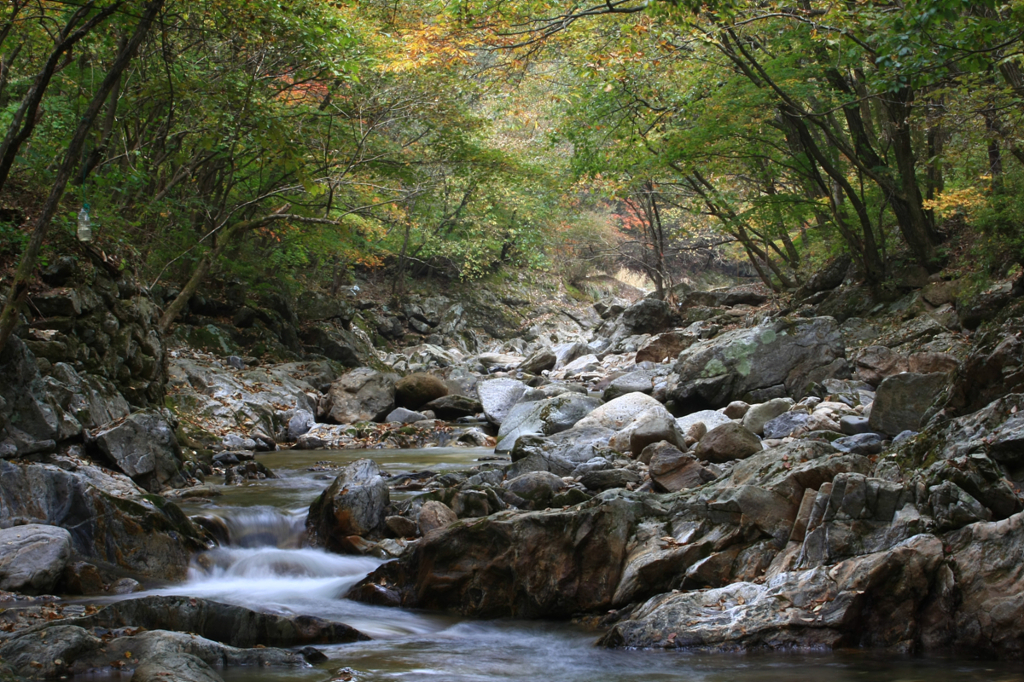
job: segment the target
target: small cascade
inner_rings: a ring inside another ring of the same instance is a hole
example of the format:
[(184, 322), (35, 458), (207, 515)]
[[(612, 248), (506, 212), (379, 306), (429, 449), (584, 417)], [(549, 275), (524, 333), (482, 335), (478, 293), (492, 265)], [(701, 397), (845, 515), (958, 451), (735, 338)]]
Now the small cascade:
[(306, 510), (286, 511), (269, 507), (249, 507), (219, 510), (205, 515), (192, 517), (194, 521), (210, 532), (222, 547), (248, 548), (271, 547), (282, 549), (296, 549), (302, 547)]

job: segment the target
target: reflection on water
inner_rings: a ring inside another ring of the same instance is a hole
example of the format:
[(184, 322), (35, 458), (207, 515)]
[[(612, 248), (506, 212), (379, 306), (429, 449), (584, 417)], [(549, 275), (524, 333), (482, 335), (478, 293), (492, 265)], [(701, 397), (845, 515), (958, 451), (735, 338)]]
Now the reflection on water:
[(146, 593), (200, 597), (275, 613), (312, 615), (349, 624), (375, 640), (320, 648), (331, 660), (316, 667), (291, 670), (236, 668), (221, 671), (226, 682), (320, 682), (349, 679), (359, 682), (622, 682), (787, 682), (797, 680), (836, 682), (1024, 682), (1019, 664), (896, 657), (865, 651), (811, 654), (775, 653), (737, 655), (676, 652), (603, 650), (593, 646), (600, 634), (566, 623), (503, 621), (461, 621), (455, 617), (359, 604), (342, 598), (349, 588), (382, 562), (374, 558), (337, 555), (300, 547), (307, 505), (335, 476), (317, 462), (342, 463), (371, 456), (390, 472), (463, 470), (492, 453), (488, 449), (434, 449), (405, 451), (281, 452), (262, 455), (259, 459), (281, 477), (240, 487), (224, 487), (224, 495), (191, 511), (205, 517), (204, 525), (219, 533), (224, 547), (196, 556), (187, 583)]

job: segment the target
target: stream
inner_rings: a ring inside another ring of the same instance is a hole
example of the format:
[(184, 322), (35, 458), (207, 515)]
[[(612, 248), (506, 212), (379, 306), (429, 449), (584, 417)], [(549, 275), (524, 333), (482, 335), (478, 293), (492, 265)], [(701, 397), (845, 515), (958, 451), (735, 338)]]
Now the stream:
[(230, 545), (198, 556), (185, 584), (130, 595), (162, 594), (200, 597), (276, 613), (313, 615), (346, 623), (369, 635), (373, 641), (318, 647), (330, 660), (312, 668), (278, 670), (231, 668), (221, 671), (226, 682), (319, 682), (327, 680), (484, 682), (523, 681), (592, 682), (599, 681), (758, 682), (806, 680), (893, 682), (965, 682), (971, 680), (1024, 681), (1019, 663), (961, 659), (899, 657), (865, 650), (820, 653), (700, 654), (681, 652), (606, 650), (593, 646), (600, 633), (566, 623), (535, 621), (475, 621), (437, 614), (366, 605), (342, 599), (348, 589), (382, 562), (372, 558), (338, 555), (299, 546), (308, 505), (338, 474), (332, 467), (369, 456), (390, 472), (464, 470), (493, 456), (489, 449), (436, 448), (419, 450), (282, 451), (260, 455), (259, 460), (278, 475), (277, 479), (219, 488), (223, 494), (210, 501), (187, 501), (182, 506), (187, 513), (221, 517), (231, 536)]

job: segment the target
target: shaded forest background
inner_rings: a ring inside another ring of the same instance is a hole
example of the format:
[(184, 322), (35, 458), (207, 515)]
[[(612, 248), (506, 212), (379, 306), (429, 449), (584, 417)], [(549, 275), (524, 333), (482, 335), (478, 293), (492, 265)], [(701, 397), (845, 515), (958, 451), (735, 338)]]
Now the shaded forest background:
[[(318, 287), (338, 291), (357, 272), (377, 272), (399, 295), (409, 277), (468, 281), (508, 268), (545, 268), (573, 283), (591, 274), (625, 268), (644, 275), (659, 296), (708, 269), (758, 278), (777, 291), (796, 288), (817, 268), (835, 257), (850, 258), (856, 275), (880, 291), (900, 272), (970, 271), (977, 282), (1017, 275), (1024, 260), (1024, 83), (1021, 2), (686, 2), (431, 1), (105, 0), (74, 2), (7, 0), (0, 10), (0, 237), (4, 300), (0, 347), (40, 269), (62, 257), (88, 258), (173, 293), (161, 323), (167, 329), (193, 293), (214, 280), (277, 288)], [(83, 245), (75, 234), (83, 208), (89, 215), (94, 241)]]

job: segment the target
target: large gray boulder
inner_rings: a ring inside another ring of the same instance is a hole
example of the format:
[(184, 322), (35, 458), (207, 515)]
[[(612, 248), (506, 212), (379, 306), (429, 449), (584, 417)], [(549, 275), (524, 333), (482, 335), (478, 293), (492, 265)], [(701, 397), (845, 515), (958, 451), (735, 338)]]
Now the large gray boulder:
[(330, 421), (340, 424), (350, 424), (363, 421), (381, 421), (395, 406), (395, 383), (390, 376), (369, 368), (359, 368), (345, 374), (333, 382), (325, 400), (325, 415)]
[(664, 301), (656, 299), (645, 299), (629, 307), (622, 313), (621, 322), (635, 334), (652, 334), (661, 332), (672, 326), (673, 316), (671, 306)]
[(152, 492), (158, 492), (166, 487), (182, 488), (186, 483), (180, 472), (181, 464), (181, 452), (174, 429), (165, 416), (157, 411), (146, 411), (133, 414), (121, 422), (92, 433), (90, 439), (97, 449), (121, 470), (141, 486)]
[(742, 418), (742, 423), (745, 428), (758, 435), (762, 435), (765, 423), (787, 412), (794, 403), (793, 399), (785, 398), (776, 398), (766, 402), (750, 406)]
[(71, 556), (72, 542), (70, 533), (65, 529), (50, 525), (29, 524), (0, 530), (0, 590), (13, 591), (29, 594), (51, 594)]
[(788, 395), (798, 399), (804, 396), (812, 384), (848, 371), (843, 340), (835, 319), (827, 317), (805, 319), (782, 319), (757, 327), (726, 332), (712, 339), (694, 344), (680, 354), (674, 370), (679, 376), (677, 385), (667, 395), (679, 405), (694, 408), (723, 407), (733, 400), (759, 401), (764, 398)]
[(870, 429), (893, 436), (905, 430), (917, 431), (921, 429), (924, 416), (948, 381), (948, 376), (943, 373), (917, 374), (905, 372), (888, 377), (879, 384), (871, 411), (869, 422)]
[(499, 430), (496, 452), (510, 452), (518, 439), (521, 435), (552, 435), (569, 429), (601, 404), (599, 399), (576, 393), (567, 393), (551, 398), (517, 404), (503, 421)]
[(746, 458), (762, 450), (762, 445), (758, 437), (740, 424), (730, 422), (716, 427), (708, 432), (700, 441), (695, 450), (695, 455), (700, 459), (717, 463)]
[(527, 388), (523, 382), (514, 379), (500, 378), (486, 381), (479, 384), (477, 388), (483, 410), (488, 420), (496, 425), (500, 425), (510, 413), (515, 405), (520, 401)]
[(135, 574), (166, 580), (184, 579), (191, 557), (206, 547), (206, 537), (176, 505), (156, 496), (148, 496), (133, 482), (121, 474), (108, 474), (96, 467), (79, 467), (73, 472), (49, 464), (17, 464), (0, 459), (0, 520), (7, 522), (15, 520), (63, 527), (70, 532), (75, 554), (82, 558), (121, 567)]
[(315, 546), (325, 547), (333, 551), (353, 551), (357, 544), (352, 538), (376, 538), (385, 528), (386, 510), (390, 502), (389, 489), (383, 477), (383, 472), (376, 463), (368, 459), (361, 459), (349, 464), (330, 486), (311, 504), (306, 524), (311, 543)]

